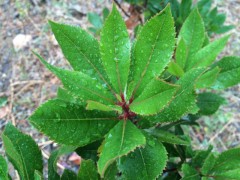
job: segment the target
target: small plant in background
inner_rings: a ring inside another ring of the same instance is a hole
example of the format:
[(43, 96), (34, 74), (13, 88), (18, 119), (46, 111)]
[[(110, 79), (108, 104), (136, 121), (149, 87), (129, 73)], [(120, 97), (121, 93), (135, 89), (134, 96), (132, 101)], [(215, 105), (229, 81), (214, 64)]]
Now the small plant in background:
[[(223, 49), (227, 42), (229, 35), (211, 42), (207, 38), (203, 21), (197, 8), (191, 11), (183, 24), (176, 41), (176, 34), (170, 6), (168, 5), (164, 10), (153, 17), (142, 27), (133, 43), (130, 42), (125, 23), (114, 5), (111, 14), (106, 18), (100, 34), (100, 42), (80, 28), (50, 21), (51, 28), (66, 58), (74, 70), (66, 70), (50, 65), (41, 56), (34, 52), (44, 65), (62, 81), (63, 87), (59, 88), (57, 97), (42, 104), (29, 119), (32, 125), (63, 147), (53, 151), (48, 161), (48, 179), (54, 179), (179, 179), (239, 179), (240, 165), (240, 148), (231, 149), (220, 154), (213, 152), (211, 146), (206, 150), (192, 150), (190, 137), (183, 131), (182, 126), (198, 125), (197, 120), (201, 115), (210, 115), (216, 112), (224, 100), (220, 95), (210, 92), (211, 89), (220, 90), (238, 84), (240, 80), (240, 58), (233, 56), (227, 57), (215, 62), (217, 56)], [(42, 166), (41, 154), (36, 144), (30, 137), (21, 133), (9, 123), (3, 133), (2, 137), (8, 159), (14, 166), (22, 179), (42, 179)], [(83, 159), (78, 174), (66, 169), (61, 176), (57, 172), (56, 163), (59, 156), (73, 151), (77, 152)], [(0, 177), (4, 179), (9, 179), (6, 161), (1, 156)]]

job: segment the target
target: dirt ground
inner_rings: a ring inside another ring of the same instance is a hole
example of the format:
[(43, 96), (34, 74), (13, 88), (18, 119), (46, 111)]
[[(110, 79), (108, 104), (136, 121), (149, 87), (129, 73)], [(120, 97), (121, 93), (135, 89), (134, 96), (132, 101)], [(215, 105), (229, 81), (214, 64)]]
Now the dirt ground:
[[(23, 132), (31, 135), (43, 150), (46, 159), (49, 153), (56, 145), (49, 141), (47, 137), (39, 133), (28, 123), (27, 119), (36, 108), (42, 103), (48, 99), (55, 97), (57, 88), (60, 84), (59, 80), (43, 66), (37, 58), (32, 54), (31, 50), (35, 50), (43, 56), (52, 64), (59, 66), (68, 66), (59, 47), (50, 30), (47, 20), (52, 20), (69, 24), (79, 25), (85, 29), (90, 25), (87, 20), (86, 14), (89, 12), (95, 12), (100, 14), (104, 7), (111, 7), (111, 1), (103, 0), (64, 0), (60, 1), (52, 0), (0, 0), (0, 97), (7, 97), (7, 103), (2, 107), (0, 107), (0, 135), (6, 124), (10, 121)], [(229, 103), (225, 105), (214, 115), (210, 117), (203, 117), (200, 121), (203, 126), (199, 128), (191, 128), (188, 132), (192, 135), (195, 148), (205, 148), (211, 143), (220, 151), (240, 145), (240, 85), (225, 90), (220, 93), (228, 99)], [(227, 17), (226, 24), (235, 25), (235, 29), (231, 31), (232, 36), (227, 46), (220, 56), (231, 55), (240, 56), (240, 0), (215, 0), (213, 4), (218, 5), (220, 11), (226, 13)], [(0, 140), (0, 154), (4, 154), (1, 138)], [(64, 167), (68, 166), (63, 159), (62, 166)]]

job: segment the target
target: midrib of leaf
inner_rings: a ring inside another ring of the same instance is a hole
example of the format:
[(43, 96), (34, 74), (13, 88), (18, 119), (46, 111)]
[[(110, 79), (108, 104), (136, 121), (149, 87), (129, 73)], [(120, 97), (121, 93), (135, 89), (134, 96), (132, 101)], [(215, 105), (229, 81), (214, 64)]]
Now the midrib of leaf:
[[(24, 174), (26, 175), (28, 180), (29, 180), (29, 177), (27, 172), (27, 168), (24, 160), (23, 157), (22, 153), (18, 145), (18, 141), (16, 141), (16, 144), (17, 148), (20, 152), (20, 157), (21, 161), (22, 161)], [(4, 133), (1, 135), (5, 137), (5, 138), (9, 140), (9, 143), (10, 141), (13, 147), (14, 147), (13, 143), (12, 142), (8, 137), (4, 135)], [(8, 152), (8, 156), (10, 156), (14, 161), (14, 157), (13, 159), (12, 157)], [(21, 167), (21, 162), (18, 162), (19, 163), (19, 167)]]
[(164, 20), (162, 24), (160, 29), (159, 29), (157, 37), (156, 37), (154, 45), (153, 44), (152, 48), (148, 61), (144, 70), (141, 76), (141, 77), (138, 82), (133, 92), (132, 96), (134, 97), (134, 95), (139, 87), (143, 79), (143, 78), (145, 75), (147, 71), (149, 65), (151, 61), (153, 53), (155, 49), (157, 40), (158, 40), (160, 33), (162, 30), (163, 25), (165, 24), (166, 16), (165, 14), (164, 19)]
[(118, 154), (119, 156), (121, 149), (122, 151), (122, 148), (124, 140), (125, 133), (126, 121), (128, 120), (124, 120), (123, 126), (122, 135), (121, 142)]
[(143, 156), (142, 153), (141, 149), (139, 147), (139, 150), (141, 155), (142, 163), (143, 161), (145, 172), (146, 170), (147, 177), (149, 177), (149, 173), (148, 173), (145, 161)]
[(62, 34), (75, 46), (79, 53), (80, 53), (84, 56), (86, 60), (94, 69), (99, 75), (100, 77), (108, 87), (111, 92), (115, 97), (116, 93), (107, 82), (103, 76), (99, 71), (94, 65), (86, 56), (78, 47), (73, 40), (66, 35), (64, 31), (62, 31)]

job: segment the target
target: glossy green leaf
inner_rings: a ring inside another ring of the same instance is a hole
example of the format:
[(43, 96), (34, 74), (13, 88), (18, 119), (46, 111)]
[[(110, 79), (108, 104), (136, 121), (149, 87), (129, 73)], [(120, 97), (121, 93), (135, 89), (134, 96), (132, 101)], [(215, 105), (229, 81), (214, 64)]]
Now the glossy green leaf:
[(6, 105), (8, 98), (3, 96), (4, 97), (0, 97), (0, 108)]
[(129, 72), (130, 60), (130, 41), (125, 23), (120, 14), (114, 5), (112, 11), (106, 20), (102, 30), (101, 33), (101, 45), (100, 47), (102, 59), (103, 64), (107, 74), (115, 90), (119, 93), (123, 93), (126, 87)]
[(183, 70), (185, 67), (187, 56), (187, 47), (185, 42), (183, 38), (181, 38), (177, 46), (176, 52), (175, 56), (176, 62)]
[(221, 69), (216, 81), (213, 86), (214, 89), (225, 89), (225, 88), (233, 86), (239, 83), (240, 83), (240, 57), (232, 56), (228, 56), (230, 57), (225, 57), (221, 59), (221, 60), (214, 64), (214, 67), (217, 66)]
[(77, 176), (73, 171), (66, 169), (65, 169), (61, 177), (61, 180), (77, 180)]
[(205, 70), (201, 68), (199, 69), (193, 69), (187, 72), (177, 81), (177, 85), (180, 85), (180, 88), (178, 89), (174, 99), (172, 100), (170, 104), (163, 109), (160, 113), (154, 116), (150, 116), (146, 117), (149, 121), (153, 123), (177, 121), (178, 120), (183, 116), (192, 111), (195, 110), (196, 102), (196, 95), (194, 91), (194, 86), (195, 82), (198, 78), (204, 71)]
[(63, 88), (59, 87), (57, 91), (57, 99), (63, 100), (67, 102), (76, 103), (83, 104), (83, 102), (77, 97), (76, 97), (67, 90)]
[(81, 163), (80, 168), (79, 170), (77, 179), (80, 180), (98, 180), (99, 178), (97, 171), (97, 168), (95, 163), (91, 160), (83, 160)]
[(205, 73), (200, 77), (199, 78), (196, 82), (195, 87), (198, 89), (211, 87), (214, 83), (215, 82), (220, 71), (220, 68), (218, 67), (216, 67), (210, 70)]
[(210, 153), (204, 162), (202, 167), (201, 170), (201, 171), (203, 175), (207, 175), (210, 170), (214, 167), (216, 160), (216, 158), (213, 153)]
[(217, 111), (220, 106), (221, 105), (225, 103), (225, 99), (222, 97), (216, 94), (208, 92), (204, 92), (206, 93), (202, 93), (198, 94), (197, 100), (197, 104), (200, 109), (199, 114), (205, 115), (209, 115), (213, 114)]
[(195, 167), (202, 167), (204, 163), (204, 162), (207, 158), (211, 152), (213, 148), (212, 146), (209, 146), (207, 150), (200, 150), (196, 151), (194, 157), (192, 159), (192, 165)]
[(101, 84), (95, 79), (94, 79), (87, 75), (82, 73), (83, 72), (65, 70), (58, 68), (55, 67), (49, 64), (39, 55), (35, 53), (34, 53), (48, 69), (54, 73), (61, 80), (64, 85), (65, 88), (69, 91), (75, 96), (79, 98), (83, 101), (90, 100), (95, 100), (104, 103), (110, 104), (114, 104), (114, 98), (111, 94), (105, 87), (105, 86)]
[(103, 177), (106, 170), (109, 166), (111, 164), (117, 159), (129, 153), (134, 150), (138, 147), (145, 145), (146, 141), (145, 137), (129, 120), (122, 120), (113, 128), (112, 128), (106, 136), (106, 138), (104, 142), (103, 147), (98, 163), (98, 172), (100, 173), (101, 177)]
[(77, 148), (76, 150), (77, 154), (83, 158), (84, 159), (92, 159), (93, 161), (97, 161), (98, 157), (97, 154), (98, 156), (98, 149), (102, 142), (102, 140), (97, 140), (99, 141), (96, 141), (85, 146)]
[(176, 91), (179, 87), (175, 85), (167, 83), (161, 80), (156, 78), (157, 79), (153, 79), (143, 91), (140, 96), (137, 97), (130, 106), (130, 109), (134, 112), (141, 115), (146, 115), (155, 114), (159, 112), (173, 99), (176, 92)]
[(61, 155), (66, 154), (73, 152), (76, 148), (77, 147), (71, 146), (63, 146), (58, 149), (52, 152), (48, 160), (48, 179), (51, 180), (60, 180), (60, 176), (57, 172), (57, 163), (58, 159)]
[(170, 132), (155, 128), (151, 128), (153, 129), (147, 129), (146, 131), (151, 134), (151, 135), (155, 137), (161, 142), (163, 142), (173, 144), (185, 145), (189, 145), (189, 142), (182, 139), (175, 135), (171, 133)]
[(108, 111), (116, 111), (121, 112), (122, 110), (123, 109), (119, 106), (115, 105), (108, 105), (108, 106), (95, 101), (92, 101), (91, 100), (87, 101), (86, 111), (87, 110), (93, 110)]
[(175, 62), (171, 62), (168, 66), (168, 72), (173, 75), (179, 77), (181, 77), (184, 73), (183, 69), (176, 63)]
[(37, 170), (41, 172), (43, 168), (43, 165), (41, 152), (34, 140), (29, 136), (22, 133), (18, 130), (12, 125), (11, 124), (7, 124), (3, 133), (2, 134), (2, 139), (3, 141), (6, 154), (9, 160), (17, 170), (21, 179), (31, 180), (34, 179), (34, 171)]
[(6, 161), (4, 157), (0, 155), (0, 179), (3, 180), (8, 180), (9, 179), (8, 176), (8, 166)]
[(226, 44), (229, 38), (229, 35), (216, 40), (213, 42), (204, 47), (200, 50), (193, 56), (189, 59), (189, 63), (187, 71), (188, 70), (191, 68), (198, 67), (206, 67), (212, 64), (216, 58), (218, 54), (222, 51)]
[(174, 48), (175, 42), (175, 38), (174, 23), (171, 14), (170, 6), (168, 5), (163, 11), (152, 18), (144, 25), (139, 34), (133, 47), (133, 51), (132, 53), (133, 57), (131, 66), (131, 70), (130, 79), (131, 84), (129, 88), (129, 94), (132, 94), (135, 98), (139, 96), (149, 82), (154, 78), (158, 76), (162, 73), (164, 69), (170, 61)]
[(107, 83), (107, 77), (102, 65), (101, 60), (98, 41), (97, 40), (82, 29), (76, 26), (72, 26), (63, 24), (59, 24), (51, 21), (48, 22), (51, 26), (53, 32), (66, 58), (67, 58), (74, 70), (84, 72), (82, 73), (87, 74), (90, 76), (98, 79), (105, 83)]
[(69, 103), (61, 100), (55, 99), (56, 100), (51, 100), (40, 106), (35, 112), (29, 119), (31, 123), (40, 131), (52, 139), (61, 144), (71, 145), (82, 146), (97, 140), (103, 137), (117, 122), (115, 113), (94, 111), (86, 111), (85, 108), (77, 104)]
[(189, 58), (190, 58), (195, 55), (196, 52), (202, 47), (204, 40), (204, 26), (203, 21), (196, 7), (190, 14), (186, 20), (185, 21), (181, 29), (179, 34), (179, 38), (182, 38), (186, 44), (187, 48), (187, 52), (186, 61), (185, 67), (188, 68), (189, 62), (188, 63)]
[(126, 156), (124, 156), (119, 160), (118, 165), (119, 170), (122, 172), (123, 179), (148, 180), (155, 180), (158, 176), (162, 174), (164, 168), (165, 168), (168, 157), (167, 156), (167, 152), (163, 144), (153, 137), (148, 135), (144, 135), (146, 136), (146, 146), (142, 148), (138, 148)]
[(201, 179), (197, 171), (192, 167), (185, 163), (185, 164), (182, 165), (182, 169), (181, 169), (183, 173), (183, 175), (182, 180), (199, 180)]
[(34, 172), (34, 180), (43, 180), (43, 176), (42, 173), (36, 170)]

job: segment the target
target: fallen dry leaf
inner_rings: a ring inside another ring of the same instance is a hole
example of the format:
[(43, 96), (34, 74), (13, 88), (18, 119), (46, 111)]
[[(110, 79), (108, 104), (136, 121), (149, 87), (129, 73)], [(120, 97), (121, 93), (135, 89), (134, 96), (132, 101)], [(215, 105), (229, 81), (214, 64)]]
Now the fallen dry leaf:
[(76, 153), (75, 152), (69, 157), (69, 161), (70, 161), (77, 165), (80, 165), (81, 161), (81, 157)]

